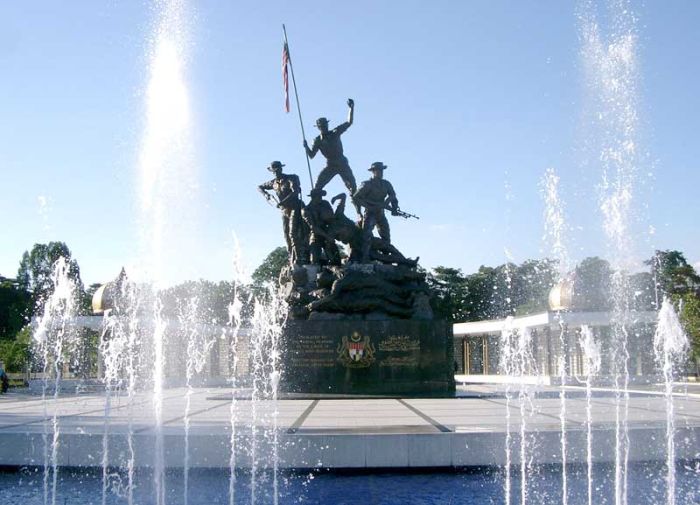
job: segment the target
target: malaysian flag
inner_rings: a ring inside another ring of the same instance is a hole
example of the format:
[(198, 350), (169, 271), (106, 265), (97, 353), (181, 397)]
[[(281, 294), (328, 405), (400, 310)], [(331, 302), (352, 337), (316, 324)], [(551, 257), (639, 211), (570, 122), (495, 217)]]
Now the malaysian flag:
[(289, 57), (289, 50), (286, 41), (283, 46), (282, 61), (282, 70), (284, 90), (285, 100), (285, 110), (288, 114), (290, 112), (289, 89), (288, 69)]

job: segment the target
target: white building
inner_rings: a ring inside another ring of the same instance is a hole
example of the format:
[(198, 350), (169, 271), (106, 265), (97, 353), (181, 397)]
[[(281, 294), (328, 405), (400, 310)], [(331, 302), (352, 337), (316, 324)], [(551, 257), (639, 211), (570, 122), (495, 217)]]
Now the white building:
[(504, 378), (502, 358), (506, 335), (513, 335), (512, 341), (524, 337), (525, 349), (522, 368), (525, 374), (540, 383), (560, 383), (561, 364), (564, 363), (567, 382), (576, 383), (578, 378), (583, 377), (589, 372), (582, 346), (582, 331), (590, 331), (600, 350), (601, 368), (597, 375), (601, 378), (611, 374), (614, 338), (619, 337), (622, 322), (626, 334), (627, 350), (629, 354), (628, 369), (632, 380), (644, 381), (656, 374), (655, 370), (652, 343), (657, 317), (657, 311), (627, 311), (625, 315), (626, 321), (619, 321), (620, 317), (616, 312), (587, 310), (584, 303), (575, 295), (572, 281), (568, 280), (560, 283), (551, 290), (549, 298), (550, 310), (541, 313), (498, 320), (479, 321), (453, 324), (454, 348), (456, 374), (468, 376), (462, 379), (471, 382), (501, 382)]

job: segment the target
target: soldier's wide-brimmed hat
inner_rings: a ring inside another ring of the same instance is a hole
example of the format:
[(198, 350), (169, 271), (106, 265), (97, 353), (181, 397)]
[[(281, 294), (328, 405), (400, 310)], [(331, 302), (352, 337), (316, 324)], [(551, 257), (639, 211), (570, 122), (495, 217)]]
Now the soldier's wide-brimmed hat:
[(286, 165), (283, 164), (279, 161), (273, 161), (273, 163), (272, 161), (267, 169), (271, 171), (278, 169), (280, 169)]
[(321, 117), (316, 120), (316, 126), (318, 127), (322, 124), (328, 125), (329, 122), (328, 119), (324, 117)]
[(323, 189), (313, 188), (308, 195), (309, 197), (320, 196), (324, 196), (328, 193)]
[(383, 170), (387, 169), (388, 167), (384, 163), (380, 162), (373, 162), (368, 170), (368, 171)]

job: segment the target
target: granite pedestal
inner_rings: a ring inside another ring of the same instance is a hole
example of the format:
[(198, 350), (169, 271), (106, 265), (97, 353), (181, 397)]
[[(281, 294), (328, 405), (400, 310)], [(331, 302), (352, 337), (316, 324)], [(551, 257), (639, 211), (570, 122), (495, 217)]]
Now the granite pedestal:
[(288, 321), (283, 338), (283, 376), (281, 385), (282, 391), (298, 393), (365, 395), (418, 395), (447, 396), (452, 394), (455, 388), (452, 349), (452, 336), (451, 325), (443, 321), (427, 321), (390, 319), (373, 321), (340, 319), (336, 320), (310, 320)]

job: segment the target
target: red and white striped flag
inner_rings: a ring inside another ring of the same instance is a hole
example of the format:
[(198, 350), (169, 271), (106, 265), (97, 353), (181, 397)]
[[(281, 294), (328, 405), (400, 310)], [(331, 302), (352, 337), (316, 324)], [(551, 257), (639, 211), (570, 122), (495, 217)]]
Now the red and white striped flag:
[(289, 52), (287, 43), (285, 42), (283, 46), (282, 61), (282, 70), (284, 90), (285, 100), (285, 110), (288, 114), (290, 112), (289, 89), (288, 70), (289, 56)]

